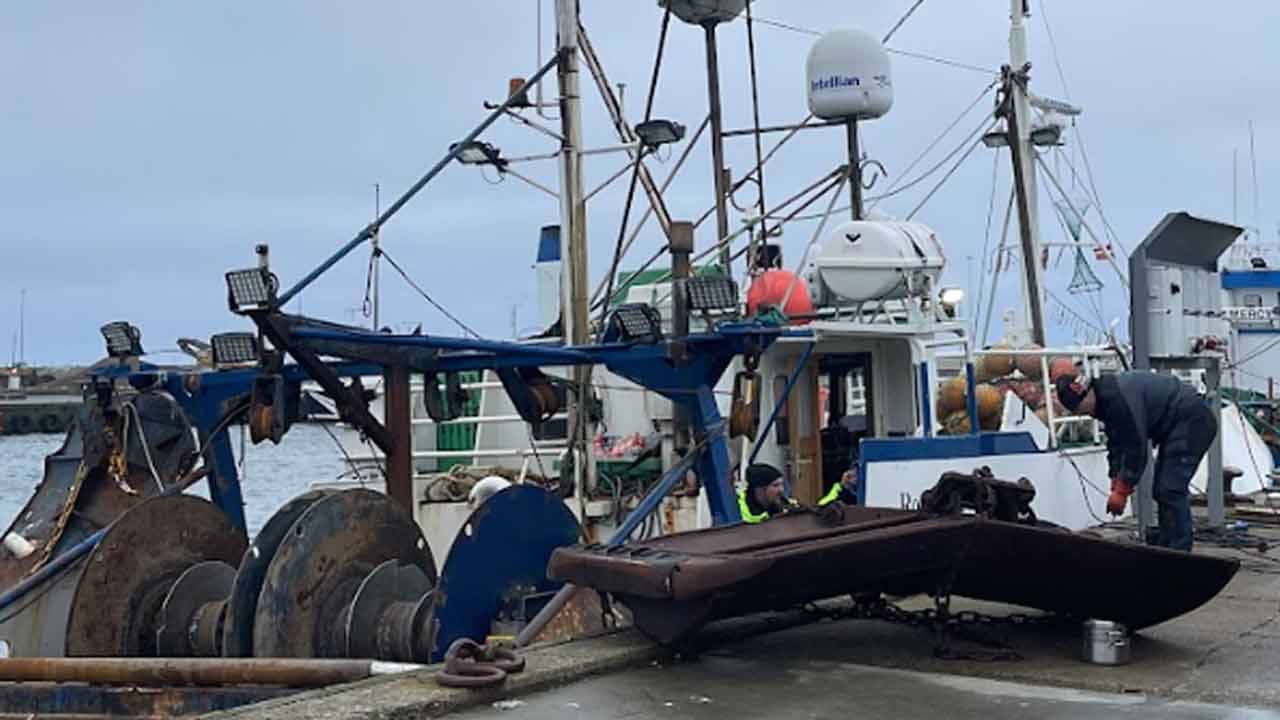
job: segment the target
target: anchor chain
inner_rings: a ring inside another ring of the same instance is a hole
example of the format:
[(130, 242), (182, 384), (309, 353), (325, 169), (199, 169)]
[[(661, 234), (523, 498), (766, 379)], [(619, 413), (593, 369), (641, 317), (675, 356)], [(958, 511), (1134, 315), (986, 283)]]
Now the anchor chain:
[[(1004, 626), (1019, 627), (1038, 625), (1046, 626), (1062, 624), (1071, 620), (1065, 616), (1053, 614), (1039, 615), (1018, 612), (1000, 615), (989, 614), (971, 610), (950, 612), (950, 595), (934, 596), (935, 606), (918, 610), (907, 610), (879, 595), (871, 596), (854, 596), (852, 604), (841, 608), (822, 608), (810, 602), (803, 607), (804, 611), (830, 620), (858, 619), (879, 620), (914, 627), (930, 629), (935, 633), (934, 657), (945, 660), (968, 660), (986, 662), (1002, 662), (1022, 660), (1023, 656), (1006, 643), (979, 637), (970, 631), (975, 628)], [(951, 634), (960, 635), (966, 640), (992, 649), (985, 651), (964, 651), (954, 649), (949, 642)]]
[(483, 645), (467, 638), (460, 638), (451, 644), (445, 655), (444, 668), (436, 673), (435, 678), (438, 684), (446, 687), (463, 688), (481, 688), (495, 686), (503, 683), (509, 674), (521, 672), (525, 666), (525, 659), (509, 648), (493, 645)]

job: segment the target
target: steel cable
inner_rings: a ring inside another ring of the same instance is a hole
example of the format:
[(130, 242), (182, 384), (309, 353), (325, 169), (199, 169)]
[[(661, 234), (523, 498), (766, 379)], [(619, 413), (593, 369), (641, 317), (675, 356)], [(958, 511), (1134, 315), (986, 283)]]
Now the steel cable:
[(478, 333), (468, 326), (438, 303), (409, 276), (392, 257), (383, 250), (382, 255), (391, 267), (397, 271), (410, 287), (436, 309), (456, 324), (463, 330), (478, 339), (482, 337)]

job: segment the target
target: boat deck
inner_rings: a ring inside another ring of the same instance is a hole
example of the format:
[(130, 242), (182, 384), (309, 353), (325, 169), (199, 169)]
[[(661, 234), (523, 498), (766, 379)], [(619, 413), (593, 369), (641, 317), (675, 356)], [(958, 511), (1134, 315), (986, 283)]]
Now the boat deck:
[[(701, 633), (703, 652), (696, 660), (679, 660), (633, 631), (529, 650), (527, 670), (499, 690), (479, 692), (438, 688), (429, 672), (384, 678), (304, 693), (223, 713), (224, 717), (431, 717), (469, 710), (467, 717), (499, 716), (491, 703), (514, 697), (522, 702), (520, 717), (611, 717), (674, 714), (684, 717), (774, 717), (824, 713), (823, 708), (915, 708), (924, 702), (933, 714), (964, 716), (966, 703), (976, 703), (975, 717), (999, 717), (992, 708), (1024, 714), (1046, 708), (1068, 717), (1075, 709), (1089, 717), (1123, 706), (1137, 717), (1205, 717), (1230, 715), (1229, 709), (1188, 702), (1280, 710), (1280, 683), (1274, 665), (1280, 651), (1280, 527), (1254, 525), (1251, 533), (1273, 545), (1267, 554), (1198, 544), (1197, 553), (1242, 559), (1244, 565), (1221, 594), (1192, 613), (1148, 629), (1133, 639), (1131, 664), (1118, 668), (1081, 663), (1079, 627), (1040, 625), (982, 627), (979, 632), (1016, 650), (1022, 660), (998, 662), (934, 659), (932, 631), (878, 620), (819, 620), (801, 611), (756, 615), (713, 624)], [(957, 599), (952, 608), (1004, 613), (1014, 608)], [(751, 691), (743, 673), (753, 668), (775, 676)], [(926, 607), (921, 597), (901, 602), (904, 607)], [(956, 649), (983, 649), (961, 639)], [(1056, 694), (1045, 687), (1081, 691)], [(911, 717), (905, 709), (890, 714)]]

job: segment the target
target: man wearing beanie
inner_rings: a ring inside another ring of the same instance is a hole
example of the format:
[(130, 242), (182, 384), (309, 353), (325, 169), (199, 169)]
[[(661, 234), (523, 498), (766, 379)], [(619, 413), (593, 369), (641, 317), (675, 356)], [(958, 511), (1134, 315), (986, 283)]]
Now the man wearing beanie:
[(1171, 375), (1139, 371), (1105, 374), (1090, 383), (1086, 377), (1061, 376), (1055, 381), (1059, 400), (1072, 413), (1091, 415), (1102, 422), (1106, 431), (1111, 491), (1106, 510), (1113, 515), (1122, 514), (1146, 467), (1153, 445), (1158, 451), (1154, 474), (1153, 494), (1158, 506), (1159, 533), (1156, 545), (1181, 550), (1191, 550), (1193, 534), (1189, 492), (1190, 480), (1218, 432), (1216, 414), (1193, 388)]
[(738, 492), (739, 511), (745, 523), (759, 523), (768, 519), (773, 515), (784, 511), (796, 503), (785, 496), (785, 487), (781, 471), (771, 465), (759, 463), (748, 466), (746, 473), (746, 487)]

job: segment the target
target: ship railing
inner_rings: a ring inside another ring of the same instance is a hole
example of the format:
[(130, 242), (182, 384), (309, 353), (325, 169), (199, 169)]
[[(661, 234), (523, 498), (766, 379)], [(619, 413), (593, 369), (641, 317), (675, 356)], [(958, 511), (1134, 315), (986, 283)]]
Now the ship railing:
[(1069, 347), (1067, 348), (1021, 349), (1000, 348), (985, 350), (975, 350), (970, 353), (975, 357), (992, 356), (1029, 356), (1038, 358), (1042, 390), (1048, 430), (1048, 443), (1050, 448), (1058, 448), (1062, 443), (1061, 433), (1069, 426), (1084, 425), (1086, 434), (1092, 444), (1101, 444), (1104, 439), (1099, 422), (1093, 416), (1071, 414), (1057, 415), (1055, 404), (1056, 393), (1050, 378), (1050, 364), (1053, 358), (1068, 357), (1079, 365), (1083, 374), (1090, 378), (1096, 378), (1104, 367), (1108, 365), (1107, 361), (1116, 359), (1116, 351), (1109, 347)]

